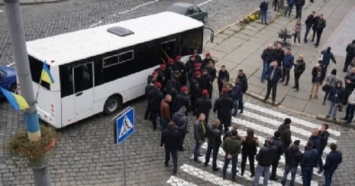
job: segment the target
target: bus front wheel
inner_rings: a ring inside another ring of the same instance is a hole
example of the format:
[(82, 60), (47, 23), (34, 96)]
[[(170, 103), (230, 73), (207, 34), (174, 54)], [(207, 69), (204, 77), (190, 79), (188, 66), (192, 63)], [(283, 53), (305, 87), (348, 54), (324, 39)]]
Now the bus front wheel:
[(112, 96), (108, 98), (105, 103), (104, 108), (104, 112), (106, 115), (110, 115), (116, 112), (117, 112), (118, 109), (121, 108), (122, 104), (122, 102), (119, 96)]

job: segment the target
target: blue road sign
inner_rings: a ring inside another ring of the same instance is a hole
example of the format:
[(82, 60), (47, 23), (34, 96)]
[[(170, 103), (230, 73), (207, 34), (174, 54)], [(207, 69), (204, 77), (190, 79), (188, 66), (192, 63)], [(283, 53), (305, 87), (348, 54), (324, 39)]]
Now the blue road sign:
[(124, 141), (131, 135), (132, 135), (135, 130), (134, 125), (135, 124), (134, 117), (135, 113), (134, 112), (134, 108), (130, 107), (129, 107), (121, 113), (118, 116), (115, 120), (115, 143), (118, 144), (122, 143)]

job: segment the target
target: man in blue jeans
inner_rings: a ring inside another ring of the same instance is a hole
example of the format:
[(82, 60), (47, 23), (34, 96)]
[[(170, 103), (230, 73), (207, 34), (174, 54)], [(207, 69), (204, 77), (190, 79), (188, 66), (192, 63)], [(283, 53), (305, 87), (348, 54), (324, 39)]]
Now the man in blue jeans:
[(284, 175), (281, 182), (283, 186), (286, 185), (286, 182), (289, 172), (291, 172), (291, 175), (290, 186), (294, 186), (296, 173), (297, 173), (297, 168), (300, 162), (302, 157), (302, 153), (299, 148), (300, 140), (295, 140), (293, 145), (287, 149), (285, 154), (286, 156), (286, 165)]
[(256, 159), (258, 162), (258, 164), (256, 168), (255, 176), (253, 182), (253, 186), (258, 186), (259, 184), (259, 179), (262, 174), (264, 176), (263, 185), (263, 186), (267, 186), (270, 174), (270, 167), (272, 163), (274, 160), (275, 156), (277, 156), (277, 149), (276, 147), (272, 145), (272, 140), (270, 139), (267, 140), (265, 140), (265, 142), (264, 147), (262, 147), (256, 157)]
[(301, 165), (302, 170), (302, 174), (303, 186), (311, 186), (311, 182), (313, 174), (313, 168), (317, 166), (318, 154), (318, 150), (313, 148), (313, 145), (311, 141), (308, 141), (303, 155), (300, 163)]
[(270, 45), (265, 49), (264, 50), (261, 56), (262, 62), (263, 60), (263, 65), (261, 78), (261, 82), (264, 83), (265, 78), (266, 80), (267, 71), (270, 65), (270, 64), (273, 60), (273, 53), (274, 51), (273, 46), (272, 44), (268, 44)]
[(265, 24), (265, 25), (269, 24), (267, 22), (267, 17), (268, 5), (268, 1), (264, 0), (260, 3), (259, 9), (260, 7), (261, 19), (261, 24)]
[(214, 171), (218, 171), (221, 169), (217, 167), (217, 159), (219, 148), (221, 144), (221, 131), (220, 128), (219, 130), (220, 122), (217, 118), (213, 123), (213, 124), (208, 125), (207, 129), (208, 131), (207, 135), (208, 141), (208, 146), (205, 158), (205, 162), (204, 165), (205, 167), (208, 165), (212, 151), (213, 151), (212, 160), (212, 170)]
[(287, 14), (288, 12), (288, 17), (290, 17), (291, 12), (295, 3), (295, 0), (287, 0), (288, 5), (286, 10), (284, 14), (284, 18)]
[(200, 155), (200, 148), (202, 144), (205, 140), (206, 130), (205, 118), (205, 114), (201, 113), (200, 114), (194, 125), (194, 137), (195, 141), (194, 156), (194, 161), (198, 163), (201, 163), (201, 161), (197, 158), (202, 155)]
[(223, 143), (222, 147), (225, 153), (225, 159), (223, 169), (223, 179), (227, 178), (226, 177), (226, 172), (230, 161), (232, 161), (232, 182), (236, 182), (237, 163), (238, 157), (241, 151), (241, 143), (239, 139), (238, 138), (238, 134), (236, 129), (233, 129), (231, 132), (232, 137), (226, 137), (226, 138)]
[(336, 150), (337, 149), (337, 145), (334, 143), (333, 142), (330, 146), (331, 152), (327, 155), (326, 162), (324, 166), (324, 170), (325, 182), (324, 186), (331, 186), (332, 178), (333, 175), (339, 164), (342, 163), (342, 154), (341, 152)]

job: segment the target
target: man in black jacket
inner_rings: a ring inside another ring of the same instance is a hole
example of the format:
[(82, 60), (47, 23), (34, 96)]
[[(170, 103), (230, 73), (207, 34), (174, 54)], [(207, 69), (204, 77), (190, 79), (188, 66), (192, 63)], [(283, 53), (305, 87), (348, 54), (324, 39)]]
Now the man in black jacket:
[(207, 127), (207, 132), (208, 144), (207, 151), (206, 153), (204, 166), (206, 167), (208, 165), (210, 158), (211, 153), (213, 150), (212, 160), (212, 170), (214, 171), (218, 171), (221, 169), (217, 167), (217, 162), (216, 164), (219, 148), (222, 142), (221, 141), (221, 132), (219, 129), (220, 122), (217, 118), (213, 123), (214, 124), (209, 124)]
[(200, 96), (202, 91), (200, 83), (201, 73), (198, 71), (196, 71), (193, 78), (191, 78), (190, 83), (190, 99), (192, 107), (192, 110), (194, 113), (195, 109), (194, 107), (197, 100)]
[(180, 80), (181, 74), (180, 72), (176, 70), (176, 71), (173, 72), (173, 77), (171, 79), (172, 86), (178, 91), (181, 89), (181, 85)]
[(295, 178), (297, 171), (297, 167), (298, 167), (302, 157), (302, 153), (299, 148), (300, 140), (295, 140), (293, 145), (291, 147), (287, 148), (285, 155), (286, 155), (286, 165), (284, 175), (281, 182), (283, 186), (286, 185), (286, 182), (289, 172), (291, 172), (291, 176), (290, 185), (293, 186), (295, 182)]
[(259, 8), (260, 8), (261, 20), (261, 24), (265, 24), (265, 25), (269, 24), (267, 22), (267, 17), (268, 5), (268, 1), (264, 0), (260, 3)]
[[(222, 91), (222, 93), (218, 99), (216, 100), (213, 108), (213, 112), (216, 113), (217, 111), (217, 116), (221, 123), (222, 124), (224, 125), (224, 130), (226, 133), (229, 129), (227, 128), (230, 126), (231, 122), (231, 112), (233, 108), (233, 100), (226, 94), (228, 94), (228, 90), (224, 88)], [(219, 128), (222, 132), (222, 127), (223, 126), (219, 125), (220, 128)]]
[(295, 88), (296, 90), (294, 91), (298, 92), (299, 90), (299, 80), (301, 76), (305, 70), (306, 66), (305, 61), (303, 59), (303, 55), (299, 55), (299, 56), (295, 63), (294, 64), (295, 67), (294, 70), (295, 86), (291, 88)]
[(281, 140), (284, 146), (285, 151), (290, 145), (292, 141), (291, 140), (291, 133), (290, 126), (291, 122), (292, 122), (290, 118), (285, 118), (284, 123), (279, 126), (278, 130), (281, 134)]
[(322, 173), (322, 172), (324, 168), (323, 164), (322, 155), (324, 150), (327, 145), (329, 136), (330, 136), (329, 132), (327, 131), (329, 127), (329, 125), (324, 123), (321, 127), (318, 134), (320, 141), (320, 145), (321, 147), (319, 152), (318, 165), (319, 169), (318, 174)]
[(219, 95), (221, 95), (221, 93), (223, 86), (223, 81), (226, 79), (229, 83), (229, 73), (226, 69), (225, 65), (222, 65), (220, 71), (219, 69), (218, 78), (218, 83), (217, 81), (218, 85)]
[(265, 146), (260, 149), (258, 155), (257, 153), (256, 159), (258, 162), (258, 164), (256, 168), (255, 176), (253, 182), (253, 186), (258, 186), (259, 184), (259, 179), (261, 175), (264, 175), (264, 178), (263, 185), (266, 186), (268, 185), (269, 176), (270, 172), (270, 167), (274, 159), (277, 155), (277, 148), (272, 145), (272, 141), (273, 140), (269, 139), (265, 141)]
[(330, 146), (331, 152), (327, 155), (326, 162), (324, 166), (324, 172), (325, 182), (325, 186), (331, 186), (332, 178), (333, 175), (338, 166), (338, 165), (342, 163), (342, 154), (341, 152), (336, 150), (337, 149), (337, 145), (334, 143), (333, 142)]
[(212, 84), (211, 82), (211, 78), (209, 74), (208, 73), (207, 69), (202, 69), (202, 74), (200, 80), (199, 78), (200, 88), (202, 90), (206, 89), (206, 91), (207, 89), (210, 94), (211, 92), (209, 91), (213, 90)]
[(173, 101), (177, 94), (177, 91), (173, 85), (171, 80), (169, 79), (167, 82), (167, 84), (165, 88), (164, 88), (162, 92), (163, 92), (164, 96), (168, 94), (171, 95)]
[(344, 65), (343, 72), (347, 72), (348, 70), (348, 68), (352, 60), (355, 56), (355, 40), (352, 41), (352, 42), (347, 45), (346, 50), (346, 57)]
[(176, 125), (176, 127), (179, 133), (179, 141), (178, 150), (180, 151), (184, 151), (184, 149), (183, 145), (187, 129), (188, 119), (186, 115), (185, 114), (187, 110), (185, 106), (182, 106), (179, 110), (179, 111), (174, 113), (172, 119), (172, 120)]
[(208, 123), (209, 115), (209, 113), (212, 107), (212, 103), (208, 96), (208, 92), (205, 88), (203, 91), (202, 89), (202, 97), (198, 98), (195, 105), (196, 111), (196, 116), (199, 116), (201, 112), (202, 113), (205, 114), (206, 118), (205, 120), (207, 124)]
[(171, 122), (168, 125), (168, 129), (167, 129), (162, 133), (161, 142), (160, 146), (164, 146), (165, 150), (165, 164), (166, 168), (170, 159), (170, 154), (171, 154), (173, 161), (173, 174), (176, 174), (177, 172), (177, 168), (178, 158), (177, 153), (179, 142), (179, 133), (175, 126), (175, 123)]
[(158, 81), (155, 85), (156, 88), (151, 90), (148, 97), (149, 111), (150, 115), (150, 119), (152, 122), (154, 132), (155, 131), (157, 127), (157, 118), (158, 114), (160, 111), (160, 107), (161, 101), (164, 97), (162, 92), (160, 91), (161, 87), (161, 85)]
[(242, 87), (242, 93), (239, 97), (238, 104), (238, 109), (240, 110), (240, 114), (242, 114), (244, 109), (243, 93), (244, 95), (248, 89), (248, 80), (245, 73), (244, 73), (242, 69), (239, 69), (238, 72), (238, 76), (236, 77), (240, 79), (241, 89)]
[(261, 58), (263, 62), (263, 68), (261, 78), (261, 82), (264, 83), (264, 81), (266, 78), (266, 74), (268, 67), (269, 69), (270, 64), (273, 60), (273, 53), (274, 51), (273, 46), (272, 44), (268, 44), (270, 45), (265, 49), (264, 50), (261, 56)]
[[(145, 95), (147, 99), (149, 99), (149, 95), (152, 90), (156, 88), (155, 86), (156, 80), (154, 77), (150, 82), (145, 88)], [(149, 101), (147, 101), (147, 105), (145, 113), (145, 115), (144, 119), (147, 120), (149, 116)]]
[(157, 69), (156, 70), (158, 74), (157, 81), (161, 83), (162, 87), (162, 89), (165, 88), (167, 79), (166, 74), (166, 66), (165, 64), (161, 64), (159, 68)]
[(210, 100), (212, 98), (213, 90), (213, 82), (215, 81), (216, 77), (217, 73), (216, 75), (216, 70), (213, 63), (211, 61), (209, 62), (208, 63), (206, 67), (208, 73), (211, 79), (211, 89), (207, 91), (209, 91), (209, 96)]
[(304, 39), (305, 44), (306, 43), (308, 42), (307, 37), (313, 25), (315, 14), (316, 14), (315, 11), (312, 11), (312, 15), (311, 13), (307, 18), (305, 22), (306, 28)]
[(301, 167), (302, 173), (303, 186), (311, 186), (311, 182), (313, 174), (313, 169), (317, 164), (318, 154), (318, 150), (313, 148), (313, 145), (311, 141), (308, 141), (300, 163)]
[(302, 17), (302, 11), (303, 7), (305, 4), (305, 0), (296, 0), (295, 4), (296, 8), (296, 15), (295, 19), (301, 19)]
[(194, 138), (195, 142), (194, 155), (194, 161), (198, 163), (201, 163), (201, 161), (197, 158), (202, 155), (200, 155), (200, 148), (202, 144), (205, 140), (206, 132), (207, 132), (205, 120), (205, 116), (202, 112), (194, 124)]
[(272, 143), (274, 147), (275, 146), (277, 150), (277, 152), (272, 163), (272, 169), (270, 177), (270, 181), (271, 180), (277, 181), (278, 179), (276, 177), (276, 172), (279, 162), (281, 155), (283, 155), (284, 151), (284, 146), (280, 138), (281, 137), (281, 133), (279, 131), (275, 131), (274, 136), (272, 139)]
[(188, 93), (188, 88), (186, 86), (182, 86), (181, 89), (180, 93), (178, 93), (176, 97), (173, 101), (174, 112), (176, 112), (183, 106), (185, 106), (187, 108), (186, 117), (191, 106), (190, 103), (190, 97)]
[(181, 56), (178, 55), (177, 57), (176, 55), (176, 59), (174, 64), (173, 65), (173, 70), (175, 71), (179, 71), (181, 75), (179, 78), (180, 85), (186, 85), (186, 77), (187, 73), (185, 65), (181, 60)]
[(284, 59), (285, 55), (284, 49), (283, 51), (282, 46), (283, 45), (279, 44), (276, 47), (276, 49), (274, 49), (273, 54), (273, 60), (276, 61), (277, 61), (279, 67), (281, 67), (281, 63)]
[(315, 38), (317, 32), (317, 28), (318, 22), (320, 18), (320, 14), (318, 14), (314, 16), (312, 26), (313, 33), (312, 34), (312, 38), (311, 42), (314, 42), (314, 38)]
[(317, 39), (315, 45), (314, 43), (315, 47), (318, 47), (321, 37), (323, 30), (326, 26), (326, 21), (323, 17), (323, 14), (320, 14), (320, 16), (316, 26)]

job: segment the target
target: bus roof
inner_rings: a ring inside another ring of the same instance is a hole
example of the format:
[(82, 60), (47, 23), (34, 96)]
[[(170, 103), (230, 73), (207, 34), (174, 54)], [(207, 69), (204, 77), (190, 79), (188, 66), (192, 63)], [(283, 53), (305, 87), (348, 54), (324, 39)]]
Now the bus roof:
[[(84, 59), (104, 53), (121, 49), (127, 47), (173, 34), (196, 28), (202, 27), (203, 23), (188, 17), (171, 12), (164, 12), (155, 14), (115, 23), (63, 34), (49, 37), (27, 42), (28, 54), (42, 61), (55, 61), (47, 64), (51, 65), (60, 65)], [(117, 27), (117, 26), (125, 28), (135, 33), (133, 34), (122, 37), (108, 32), (107, 29), (113, 27)]]

